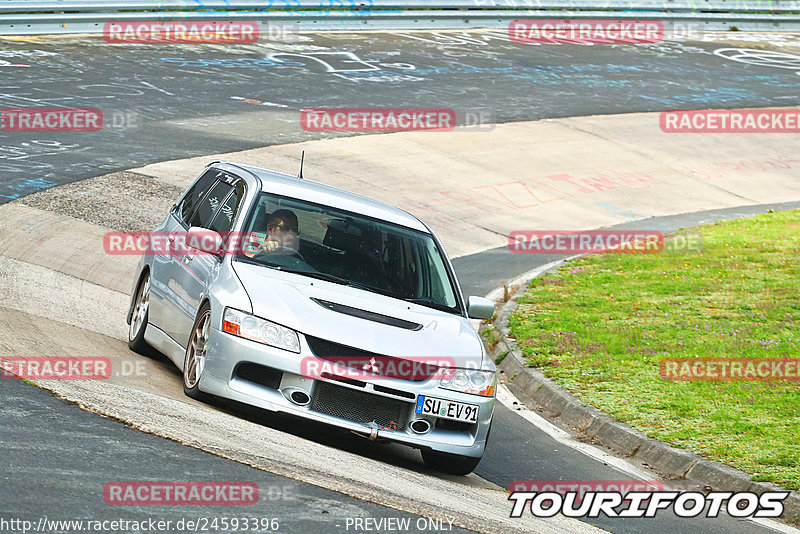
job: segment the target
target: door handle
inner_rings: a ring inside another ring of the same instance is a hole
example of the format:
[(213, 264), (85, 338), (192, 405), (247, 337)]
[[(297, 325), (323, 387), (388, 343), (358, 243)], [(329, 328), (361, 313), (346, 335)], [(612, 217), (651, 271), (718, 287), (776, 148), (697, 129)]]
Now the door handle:
[(187, 254), (185, 257), (187, 263), (192, 261), (194, 257), (194, 255), (192, 254)]
[(168, 241), (173, 242), (176, 240), (175, 234), (169, 234), (168, 237)]

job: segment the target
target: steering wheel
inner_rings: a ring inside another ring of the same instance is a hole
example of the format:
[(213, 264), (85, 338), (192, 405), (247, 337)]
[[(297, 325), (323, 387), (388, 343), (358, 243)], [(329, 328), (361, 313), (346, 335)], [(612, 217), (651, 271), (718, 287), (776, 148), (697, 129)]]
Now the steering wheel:
[[(296, 258), (306, 263), (308, 263), (303, 256), (297, 251), (289, 247), (282, 246), (278, 246), (272, 253), (274, 254), (287, 256)], [(282, 253), (282, 250), (287, 252)]]

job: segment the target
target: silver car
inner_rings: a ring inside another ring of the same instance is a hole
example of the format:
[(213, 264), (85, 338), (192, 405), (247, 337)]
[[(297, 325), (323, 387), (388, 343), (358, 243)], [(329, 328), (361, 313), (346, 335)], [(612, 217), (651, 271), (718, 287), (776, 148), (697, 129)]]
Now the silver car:
[(185, 394), (200, 399), (216, 396), (346, 429), (372, 439), (390, 440), (420, 449), (426, 465), (453, 474), (468, 474), (480, 463), (490, 431), (496, 390), (496, 369), (469, 319), (488, 319), (494, 314), (494, 303), (477, 296), (464, 300), (451, 264), (437, 238), (425, 224), (405, 211), (324, 184), (268, 170), (227, 162), (212, 162), (177, 202), (153, 235), (163, 237), (161, 246), (148, 249), (139, 263), (128, 316), (130, 349), (144, 354), (153, 348), (168, 356), (182, 371)]

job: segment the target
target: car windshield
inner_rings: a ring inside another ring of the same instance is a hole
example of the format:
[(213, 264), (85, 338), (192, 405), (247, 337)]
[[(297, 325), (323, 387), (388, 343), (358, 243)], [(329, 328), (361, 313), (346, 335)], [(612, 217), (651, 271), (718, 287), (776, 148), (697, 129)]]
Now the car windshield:
[(331, 207), (268, 193), (262, 193), (244, 228), (247, 243), (237, 261), (244, 261), (363, 289), (395, 298), (454, 313), (460, 313), (453, 284), (448, 274), (442, 252), (431, 235), (388, 222), (370, 218)]

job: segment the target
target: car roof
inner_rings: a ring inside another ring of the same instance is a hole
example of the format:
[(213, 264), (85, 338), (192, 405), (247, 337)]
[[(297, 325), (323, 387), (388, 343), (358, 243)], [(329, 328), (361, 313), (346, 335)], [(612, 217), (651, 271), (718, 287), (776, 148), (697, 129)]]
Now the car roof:
[(426, 233), (430, 233), (429, 229), (417, 218), (405, 211), (384, 203), (322, 183), (275, 171), (238, 163), (226, 161), (216, 161), (208, 165), (213, 165), (221, 167), (228, 165), (245, 170), (259, 178), (262, 183), (262, 191), (322, 204), (400, 225)]

